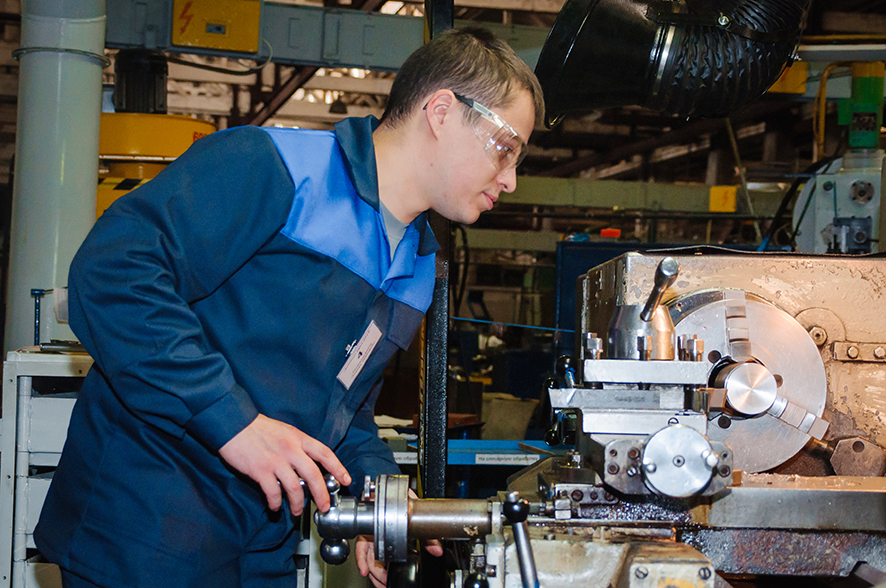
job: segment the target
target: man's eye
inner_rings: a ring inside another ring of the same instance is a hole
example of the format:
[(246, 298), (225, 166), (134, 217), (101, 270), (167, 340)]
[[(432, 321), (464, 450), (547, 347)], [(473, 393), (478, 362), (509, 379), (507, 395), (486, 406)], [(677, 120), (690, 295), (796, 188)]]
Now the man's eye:
[(507, 164), (512, 158), (513, 160), (514, 153), (511, 146), (505, 145), (501, 145), (501, 144), (497, 146), (496, 154), (496, 158), (499, 164)]

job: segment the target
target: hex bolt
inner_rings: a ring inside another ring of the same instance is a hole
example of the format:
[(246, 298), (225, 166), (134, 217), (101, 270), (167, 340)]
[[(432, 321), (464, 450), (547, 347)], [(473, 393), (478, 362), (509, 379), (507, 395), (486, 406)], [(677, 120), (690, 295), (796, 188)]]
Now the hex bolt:
[(685, 461), (684, 457), (679, 455), (678, 455), (673, 458), (673, 464), (677, 467), (681, 467), (684, 465)]
[(619, 466), (618, 465), (614, 463), (610, 463), (607, 467), (607, 471), (610, 475), (614, 475), (618, 474), (619, 470)]
[(576, 502), (580, 502), (584, 497), (584, 495), (583, 491), (579, 489), (576, 489), (572, 491), (571, 496), (572, 500)]
[(643, 579), (647, 577), (649, 572), (646, 568), (641, 566), (636, 568), (634, 573), (637, 578), (639, 579)]
[(813, 340), (817, 346), (823, 346), (827, 341), (827, 335), (826, 331), (822, 328), (818, 326), (813, 326), (808, 331)]
[(855, 359), (859, 357), (859, 350), (858, 348), (854, 346), (850, 346), (847, 350), (847, 354), (851, 359)]
[(639, 458), (640, 456), (640, 452), (638, 448), (634, 447), (628, 451), (628, 456), (631, 460), (635, 460)]
[(598, 498), (598, 493), (595, 489), (594, 491), (591, 491), (589, 496), (591, 500), (597, 500)]
[(649, 474), (652, 474), (656, 472), (657, 468), (656, 464), (654, 463), (649, 463), (644, 466), (645, 471)]
[(875, 358), (879, 359), (883, 359), (886, 358), (886, 350), (882, 347), (878, 347), (874, 349), (874, 354)]
[(699, 571), (699, 576), (704, 580), (706, 580), (710, 578), (712, 574), (710, 569), (706, 567), (702, 567)]

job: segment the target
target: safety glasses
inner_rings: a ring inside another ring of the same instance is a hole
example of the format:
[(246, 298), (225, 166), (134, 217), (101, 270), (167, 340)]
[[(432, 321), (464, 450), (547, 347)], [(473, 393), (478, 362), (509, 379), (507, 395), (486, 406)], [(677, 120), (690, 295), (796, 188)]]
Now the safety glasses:
[(472, 99), (453, 93), (458, 100), (473, 110), (479, 115), (472, 124), (475, 133), (480, 139), (483, 144), (485, 151), (499, 171), (503, 172), (520, 164), (526, 156), (528, 150), (526, 144), (512, 126), (491, 110)]

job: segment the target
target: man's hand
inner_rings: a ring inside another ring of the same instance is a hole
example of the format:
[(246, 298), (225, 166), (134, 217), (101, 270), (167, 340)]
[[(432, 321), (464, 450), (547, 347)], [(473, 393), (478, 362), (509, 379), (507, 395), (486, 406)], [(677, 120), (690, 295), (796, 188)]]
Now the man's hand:
[(387, 580), (387, 569), (385, 565), (375, 559), (373, 540), (371, 536), (359, 536), (356, 543), (355, 552), (358, 569), (361, 575), (365, 577), (368, 576), (372, 584), (375, 588), (385, 588)]
[[(387, 569), (385, 565), (375, 559), (374, 550), (373, 538), (369, 536), (358, 536), (355, 548), (356, 559), (359, 571), (363, 577), (368, 575), (372, 583), (375, 588), (385, 588), (387, 580)], [(432, 555), (439, 557), (443, 555), (443, 547), (439, 540), (427, 540), (424, 546), (427, 551)], [(409, 488), (408, 493), (409, 498), (417, 498), (416, 494)]]
[[(362, 576), (369, 576), (371, 582), (375, 588), (385, 588), (387, 580), (387, 569), (385, 565), (375, 559), (374, 550), (373, 538), (369, 536), (359, 536), (356, 543), (355, 551), (358, 568)], [(429, 540), (424, 544), (425, 549), (432, 555), (439, 557), (443, 555), (443, 548), (441, 543), (437, 540)]]
[(319, 510), (326, 513), (329, 509), (330, 501), (323, 476), (317, 464), (321, 465), (344, 486), (350, 485), (351, 479), (346, 469), (327, 446), (292, 426), (260, 414), (253, 422), (230, 440), (218, 452), (227, 463), (259, 484), (266, 496), (269, 508), (279, 510), (282, 504), (282, 493), (286, 491), (292, 515), (300, 515), (304, 506), (304, 495), (299, 479), (305, 481)]

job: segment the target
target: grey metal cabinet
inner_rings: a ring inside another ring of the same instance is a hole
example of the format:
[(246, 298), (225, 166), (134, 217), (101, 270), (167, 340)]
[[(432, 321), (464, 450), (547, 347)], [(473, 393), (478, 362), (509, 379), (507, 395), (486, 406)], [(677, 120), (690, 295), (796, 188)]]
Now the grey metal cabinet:
[(84, 353), (45, 353), (25, 350), (8, 353), (3, 366), (2, 405), (2, 435), (0, 439), (0, 588), (54, 588), (60, 586), (59, 570), (53, 565), (43, 562), (35, 550), (33, 534), (52, 476), (52, 469), (57, 465), (64, 443), (77, 389), (94, 361)]

